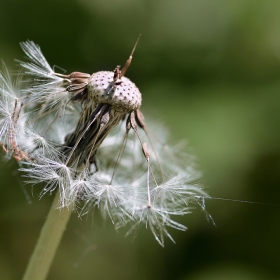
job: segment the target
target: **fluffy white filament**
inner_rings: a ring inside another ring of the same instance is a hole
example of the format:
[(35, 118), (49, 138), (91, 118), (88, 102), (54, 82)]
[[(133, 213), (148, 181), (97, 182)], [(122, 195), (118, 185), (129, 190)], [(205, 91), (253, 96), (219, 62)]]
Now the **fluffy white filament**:
[[(105, 216), (109, 216), (117, 228), (130, 224), (129, 234), (142, 224), (150, 228), (156, 240), (163, 246), (165, 236), (174, 241), (168, 231), (169, 227), (181, 230), (186, 230), (185, 226), (173, 221), (174, 217), (190, 213), (194, 206), (200, 205), (201, 198), (208, 196), (198, 182), (201, 175), (196, 169), (192, 157), (184, 153), (179, 146), (169, 146), (166, 131), (161, 125), (147, 125), (148, 137), (146, 131), (138, 129), (140, 140), (148, 144), (149, 160), (143, 155), (141, 143), (132, 128), (127, 134), (125, 119), (107, 135), (99, 148), (95, 157), (97, 168), (92, 165), (77, 166), (77, 161), (71, 161), (71, 167), (67, 163), (67, 158), (61, 150), (65, 140), (76, 127), (83, 106), (70, 100), (71, 96), (65, 85), (66, 79), (61, 75), (55, 73), (43, 55), (39, 46), (28, 40), (20, 45), (28, 58), (30, 62), (19, 62), (23, 69), (23, 80), (17, 79), (14, 83), (5, 67), (0, 76), (0, 141), (4, 151), (8, 156), (13, 157), (23, 163), (21, 169), (27, 182), (33, 184), (44, 183), (44, 187), (40, 194), (51, 193), (56, 190), (60, 193), (60, 207), (67, 207), (75, 202), (80, 216), (87, 214), (93, 207), (99, 208)], [(149, 131), (156, 131), (153, 136)]]

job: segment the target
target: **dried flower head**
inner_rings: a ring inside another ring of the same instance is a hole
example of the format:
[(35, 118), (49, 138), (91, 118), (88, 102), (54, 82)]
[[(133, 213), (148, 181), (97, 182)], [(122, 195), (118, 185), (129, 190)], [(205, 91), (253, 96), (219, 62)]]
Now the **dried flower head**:
[[(7, 156), (18, 160), (28, 182), (32, 184), (44, 182), (45, 186), (40, 194), (51, 193), (58, 189), (60, 196), (60, 207), (67, 207), (75, 203), (79, 215), (85, 215), (94, 207), (98, 207), (105, 215), (109, 216), (117, 228), (130, 223), (134, 224), (128, 234), (141, 224), (150, 228), (157, 241), (163, 246), (165, 235), (173, 240), (167, 230), (168, 226), (185, 231), (186, 227), (174, 221), (173, 216), (189, 214), (194, 205), (202, 205), (200, 200), (207, 196), (198, 182), (200, 176), (189, 156), (183, 153), (179, 147), (168, 147), (166, 133), (160, 132), (159, 125), (148, 127), (140, 110), (142, 99), (141, 93), (134, 83), (124, 76), (131, 62), (139, 37), (130, 56), (123, 68), (117, 66), (113, 72), (103, 71), (91, 74), (76, 72), (67, 75), (54, 72), (43, 55), (38, 45), (29, 41), (20, 44), (29, 61), (19, 63), (23, 68), (22, 77), (13, 82), (5, 66), (0, 76), (1, 83), (0, 94), (0, 139), (1, 145)], [(154, 133), (150, 135), (152, 129)]]

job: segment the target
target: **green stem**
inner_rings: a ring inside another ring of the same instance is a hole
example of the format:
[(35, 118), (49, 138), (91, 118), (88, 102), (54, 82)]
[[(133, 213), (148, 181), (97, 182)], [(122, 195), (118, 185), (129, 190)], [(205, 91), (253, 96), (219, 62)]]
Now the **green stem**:
[(59, 244), (73, 209), (73, 205), (67, 209), (66, 207), (61, 210), (57, 209), (57, 205), (59, 204), (59, 191), (57, 191), (49, 213), (41, 231), (39, 238), (24, 275), (23, 280), (44, 280), (47, 275)]

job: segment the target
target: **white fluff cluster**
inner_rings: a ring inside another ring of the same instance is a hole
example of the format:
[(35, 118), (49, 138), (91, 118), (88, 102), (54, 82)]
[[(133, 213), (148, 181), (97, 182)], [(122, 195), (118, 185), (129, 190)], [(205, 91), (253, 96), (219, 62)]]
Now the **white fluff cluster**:
[[(20, 162), (21, 168), (28, 183), (35, 184), (43, 182), (45, 186), (40, 195), (60, 191), (60, 207), (68, 207), (74, 203), (80, 216), (87, 214), (92, 208), (96, 207), (100, 209), (104, 215), (109, 216), (117, 229), (129, 223), (133, 224), (128, 234), (134, 231), (139, 225), (144, 224), (150, 228), (157, 241), (163, 246), (165, 235), (173, 241), (167, 229), (169, 227), (181, 230), (186, 230), (185, 226), (174, 221), (172, 217), (188, 214), (194, 206), (201, 205), (201, 199), (208, 196), (199, 183), (200, 174), (195, 168), (192, 158), (181, 150), (179, 146), (172, 147), (167, 145), (168, 139), (164, 128), (158, 125), (144, 127), (138, 124), (138, 128), (129, 129), (127, 123), (127, 113), (114, 126), (110, 122), (104, 124), (110, 131), (102, 138), (94, 154), (94, 161), (80, 162), (79, 153), (67, 154), (65, 144), (78, 127), (81, 122), (80, 118), (82, 113), (90, 108), (96, 109), (100, 104), (93, 102), (91, 106), (87, 104), (92, 100), (87, 99), (85, 82), (83, 93), (78, 85), (87, 79), (85, 75), (78, 75), (79, 81), (74, 85), (76, 92), (69, 90), (69, 86), (73, 86), (74, 74), (70, 76), (55, 73), (44, 57), (39, 46), (30, 41), (20, 44), (30, 61), (19, 63), (23, 67), (22, 76), (13, 81), (5, 67), (0, 75), (0, 139), (1, 145), (7, 157), (13, 158)], [(85, 131), (78, 141), (76, 147), (70, 146), (70, 150), (78, 150), (81, 154), (85, 151), (79, 147), (79, 141), (83, 141), (89, 132)], [(81, 92), (85, 95), (81, 99), (73, 98), (75, 92), (77, 97)], [(114, 86), (122, 85), (119, 80)], [(92, 130), (90, 125), (88, 131)]]

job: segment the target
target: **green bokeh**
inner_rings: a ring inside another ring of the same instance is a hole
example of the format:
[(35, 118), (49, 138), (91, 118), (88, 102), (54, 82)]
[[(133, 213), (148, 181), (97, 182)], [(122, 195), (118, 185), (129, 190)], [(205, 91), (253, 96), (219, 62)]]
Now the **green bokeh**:
[[(143, 95), (143, 110), (150, 118), (165, 123), (173, 140), (187, 139), (204, 174), (204, 181), (208, 191), (212, 197), (260, 202), (255, 204), (213, 199), (206, 202), (207, 209), (214, 219), (217, 227), (208, 222), (201, 210), (180, 219), (190, 229), (186, 232), (171, 231), (177, 244), (167, 240), (164, 250), (157, 244), (150, 232), (142, 227), (135, 237), (124, 238), (126, 230), (116, 232), (109, 220), (104, 222), (99, 216), (98, 211), (81, 220), (73, 215), (55, 259), (48, 279), (192, 279), (280, 279), (280, 273), (280, 209), (278, 199), (280, 195), (280, 34), (280, 2), (275, 1), (239, 0), (141, 0), (120, 0), (38, 1), (0, 0), (0, 56), (11, 69), (15, 69), (14, 60), (24, 58), (18, 42), (29, 39), (38, 43), (51, 65), (58, 65), (68, 72), (79, 71), (91, 73), (102, 70), (113, 70), (117, 64), (124, 64), (139, 33), (143, 33), (127, 76), (136, 83)], [(41, 187), (24, 185), (20, 174), (16, 171), (17, 163), (2, 160), (0, 168), (0, 279), (10, 280), (19, 279), (24, 271), (51, 203), (52, 197), (37, 198)]]

